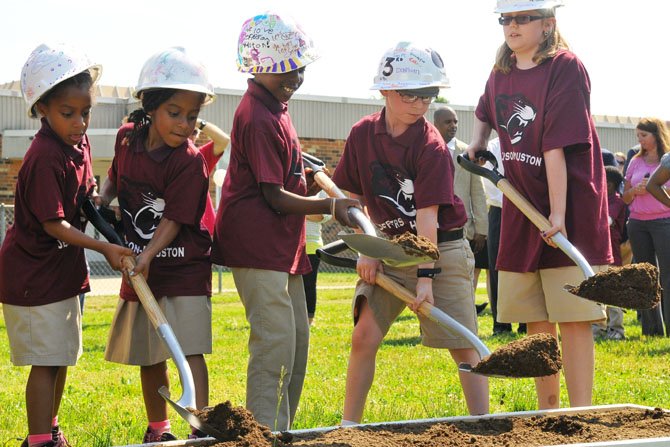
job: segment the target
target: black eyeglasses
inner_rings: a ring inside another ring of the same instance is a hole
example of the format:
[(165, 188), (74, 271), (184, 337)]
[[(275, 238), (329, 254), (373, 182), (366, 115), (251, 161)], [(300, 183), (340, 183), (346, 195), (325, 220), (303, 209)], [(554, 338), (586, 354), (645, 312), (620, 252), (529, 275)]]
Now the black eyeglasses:
[(509, 26), (514, 20), (517, 25), (522, 25), (527, 24), (533, 21), (545, 18), (544, 16), (519, 15), (518, 15), (516, 16), (502, 16), (498, 18), (499, 25)]
[(423, 104), (430, 104), (436, 98), (432, 96), (426, 97), (416, 95), (412, 95), (404, 93), (400, 91), (396, 91), (404, 103), (415, 103), (418, 99), (419, 101), (420, 99)]

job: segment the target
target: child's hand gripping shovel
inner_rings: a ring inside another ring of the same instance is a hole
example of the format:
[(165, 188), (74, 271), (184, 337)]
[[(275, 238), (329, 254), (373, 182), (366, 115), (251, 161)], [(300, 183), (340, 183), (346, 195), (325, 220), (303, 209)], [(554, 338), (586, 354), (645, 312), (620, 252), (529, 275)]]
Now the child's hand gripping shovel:
[[(169, 351), (172, 358), (177, 367), (182, 388), (182, 396), (176, 401), (172, 400), (168, 389), (163, 386), (157, 392), (174, 408), (176, 412), (192, 426), (201, 431), (220, 440), (227, 440), (226, 436), (222, 433), (205, 423), (187, 408), (195, 409), (195, 388), (191, 369), (172, 329), (160, 308), (144, 277), (140, 275), (132, 275), (130, 279), (133, 287), (147, 315), (155, 329)], [(82, 210), (91, 223), (109, 242), (123, 246), (123, 242), (111, 226), (103, 218), (90, 200), (85, 200), (82, 205)], [(126, 270), (131, 271), (135, 266), (134, 258), (125, 257), (122, 262)]]
[[(586, 279), (578, 286), (565, 285), (565, 290), (586, 299), (613, 306), (635, 309), (649, 309), (655, 307), (660, 300), (660, 286), (658, 282), (658, 269), (646, 263), (629, 265), (622, 268), (611, 268), (606, 271), (595, 274), (588, 262), (584, 257), (568, 240), (561, 232), (552, 235), (551, 239), (582, 271)], [(498, 162), (489, 151), (479, 151), (476, 155), (481, 159), (491, 162), (494, 167), (490, 170), (471, 161), (466, 156), (458, 155), (457, 160), (460, 166), (472, 173), (486, 178), (499, 188), (503, 193), (540, 231), (548, 231), (553, 225), (523, 196), (522, 196), (496, 168)], [(602, 294), (603, 289), (608, 292)]]
[[(558, 345), (553, 337), (539, 339), (532, 336), (511, 343), (492, 353), (484, 343), (467, 328), (438, 308), (427, 302), (423, 302), (419, 308), (419, 313), (427, 318), (443, 327), (451, 333), (466, 340), (477, 352), (482, 360), (475, 366), (464, 363), (459, 364), (459, 370), (492, 377), (536, 377), (555, 374), (560, 370), (560, 358), (558, 354)], [(355, 269), (357, 260), (334, 255), (346, 249), (348, 245), (339, 239), (317, 250), (317, 255), (326, 263), (337, 266)], [(407, 289), (382, 272), (376, 272), (376, 284), (407, 304), (415, 302), (415, 295)], [(555, 359), (549, 357), (553, 349)], [(538, 350), (538, 344), (542, 344)]]
[[(351, 207), (348, 211), (350, 219), (355, 222), (364, 233), (342, 233), (338, 235), (352, 249), (368, 257), (380, 260), (389, 265), (397, 267), (410, 266), (433, 261), (435, 260), (423, 251), (417, 248), (404, 246), (392, 241), (377, 236), (375, 228), (360, 209)], [(317, 158), (309, 154), (303, 152), (302, 156), (305, 166), (313, 170), (315, 182), (332, 198), (347, 198), (323, 170), (325, 164)]]

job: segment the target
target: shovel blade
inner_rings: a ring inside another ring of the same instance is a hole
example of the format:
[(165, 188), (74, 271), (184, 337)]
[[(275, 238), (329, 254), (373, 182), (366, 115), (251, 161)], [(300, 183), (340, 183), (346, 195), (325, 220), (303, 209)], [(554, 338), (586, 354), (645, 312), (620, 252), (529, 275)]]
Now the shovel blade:
[(389, 240), (366, 234), (360, 234), (340, 233), (338, 236), (353, 250), (368, 257), (380, 260), (386, 264), (395, 267), (407, 267), (435, 261), (433, 259), (422, 251), (409, 248), (404, 248), (398, 244)]
[(510, 376), (501, 375), (495, 374), (486, 374), (478, 372), (473, 371), (473, 366), (467, 363), (459, 363), (458, 368), (459, 371), (474, 374), (481, 375), (486, 377), (501, 378), (513, 378)]
[(177, 413), (193, 427), (208, 435), (222, 441), (230, 440), (223, 433), (207, 424), (186, 408), (171, 399), (169, 390), (163, 385), (158, 391), (160, 395), (164, 398)]

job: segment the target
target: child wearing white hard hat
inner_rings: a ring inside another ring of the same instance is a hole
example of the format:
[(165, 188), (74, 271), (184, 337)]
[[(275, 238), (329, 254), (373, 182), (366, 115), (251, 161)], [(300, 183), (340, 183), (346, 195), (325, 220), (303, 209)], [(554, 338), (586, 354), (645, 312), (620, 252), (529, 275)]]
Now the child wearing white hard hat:
[[(144, 275), (175, 334), (193, 374), (196, 406), (199, 410), (208, 404), (208, 374), (204, 355), (212, 351), (211, 316), (211, 264), (209, 258), (211, 239), (209, 232), (201, 223), (209, 187), (207, 167), (191, 139), (201, 108), (215, 98), (203, 65), (193, 59), (183, 48), (173, 47), (156, 53), (146, 61), (141, 71), (135, 96), (141, 100), (142, 107), (131, 113), (126, 124), (119, 129), (116, 141), (114, 158), (101, 193), (103, 205), (118, 197), (127, 245), (136, 253), (136, 266), (130, 274)], [(177, 439), (171, 432), (166, 402), (156, 391), (162, 386), (169, 386), (166, 361), (171, 355), (151, 324), (132, 287), (124, 280), (105, 353), (105, 359), (117, 363), (140, 366), (144, 402), (149, 422), (143, 442), (167, 441)], [(193, 430), (189, 437), (203, 435)]]
[[(591, 323), (605, 318), (604, 307), (577, 297), (563, 290), (564, 283), (577, 284), (583, 280), (582, 272), (550, 239), (559, 231), (579, 248), (597, 273), (613, 261), (609, 239), (606, 186), (599, 141), (590, 110), (590, 82), (588, 74), (581, 62), (569, 49), (557, 27), (556, 8), (563, 5), (561, 0), (498, 0), (496, 10), (505, 41), (498, 51), (496, 61), (476, 110), (473, 137), (467, 152), (472, 160), (477, 150), (486, 149), (490, 131), (494, 128), (500, 137), (501, 155), (506, 177), (551, 222), (552, 228), (543, 234), (509, 201), (503, 201), (501, 234), (498, 259), (499, 281), (498, 321), (505, 323), (517, 321), (527, 322), (528, 334), (547, 333), (557, 336), (560, 330), (566, 385), (571, 406), (591, 406), (594, 368), (594, 351)], [(560, 381), (557, 375), (535, 379), (539, 409), (560, 407)]]
[(94, 63), (84, 54), (71, 46), (42, 44), (33, 51), (22, 69), (21, 86), (29, 117), (41, 117), (41, 126), (26, 153), (16, 183), (14, 224), (8, 229), (0, 253), (0, 299), (6, 324), (12, 363), (17, 366), (32, 365), (25, 392), (29, 436), (22, 442), (24, 447), (64, 447), (69, 445), (59, 428), (58, 413), (66, 378), (68, 366), (74, 366), (82, 353), (82, 336), (79, 294), (90, 291), (84, 248), (92, 249), (102, 253), (115, 270), (121, 270), (121, 258), (132, 254), (129, 249), (93, 239), (85, 234), (79, 205), (94, 194), (95, 182), (91, 162), (91, 150), (86, 132), (90, 122), (94, 84), (101, 74), (101, 66)]
[[(425, 237), (437, 245), (440, 252), (439, 260), (412, 267), (394, 268), (362, 255), (358, 258), (357, 271), (360, 277), (354, 296), (354, 328), (349, 362), (342, 425), (360, 423), (366, 399), (374, 377), (376, 355), (378, 348), (393, 322), (405, 307), (404, 303), (375, 284), (376, 272), (381, 270), (405, 287), (416, 291), (416, 301), (408, 307), (416, 311), (423, 301), (430, 302), (476, 334), (477, 328), (473, 282), (474, 257), (463, 231), (467, 216), (463, 203), (454, 193), (454, 167), (451, 155), (438, 130), (424, 116), (431, 102), (448, 83), (442, 58), (434, 49), (409, 42), (400, 42), (382, 56), (372, 89), (380, 90), (386, 105), (381, 111), (365, 117), (353, 126), (333, 178), (334, 182), (364, 204), (373, 223), (388, 237), (408, 232)], [(476, 365), (480, 359), (477, 353), (465, 340), (450, 333), (436, 323), (420, 315), (422, 345), (448, 350), (456, 364), (463, 362)], [(473, 414), (488, 414), (488, 378), (461, 372), (460, 378), (469, 412)]]
[(231, 157), (224, 182), (215, 226), (212, 262), (230, 267), (251, 328), (247, 374), (246, 406), (258, 421), (275, 430), (289, 430), (297, 411), (306, 369), (309, 338), (309, 329), (302, 275), (311, 269), (305, 250), (305, 215), (332, 213), (341, 224), (350, 225), (347, 215), (348, 207), (357, 205), (357, 200), (305, 197), (307, 188), (299, 141), (288, 111), (288, 102), (304, 80), (305, 66), (319, 58), (312, 41), (293, 19), (270, 11), (251, 18), (243, 24), (238, 43), (238, 67), (240, 71), (254, 75), (235, 113), (231, 135)]

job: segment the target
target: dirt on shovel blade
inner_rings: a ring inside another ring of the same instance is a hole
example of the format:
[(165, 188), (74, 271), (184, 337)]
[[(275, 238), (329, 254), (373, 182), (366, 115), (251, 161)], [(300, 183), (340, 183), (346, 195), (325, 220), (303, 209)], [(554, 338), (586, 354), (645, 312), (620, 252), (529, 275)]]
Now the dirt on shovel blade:
[(410, 232), (406, 232), (402, 234), (394, 236), (390, 239), (393, 242), (398, 244), (403, 247), (408, 255), (417, 256), (418, 251), (434, 260), (439, 260), (439, 251), (436, 245), (431, 242), (427, 237), (416, 235)]
[(657, 267), (649, 263), (638, 263), (619, 267), (611, 267), (606, 271), (597, 273), (584, 281), (580, 285), (569, 290), (573, 294), (604, 304), (631, 309), (650, 309), (659, 304), (661, 296), (661, 289), (658, 278), (659, 273)]
[(275, 437), (267, 426), (262, 425), (256, 421), (251, 412), (242, 407), (233, 407), (229, 400), (216, 406), (201, 410), (191, 410), (195, 415), (208, 425), (222, 433), (226, 439), (219, 439), (223, 443), (218, 443), (213, 446), (241, 447), (258, 446), (283, 446), (287, 445), (283, 441), (283, 437), (291, 437), (289, 433), (279, 435)]
[(531, 335), (503, 346), (484, 358), (472, 368), (472, 372), (481, 374), (520, 378), (525, 377), (539, 377), (551, 375), (558, 373), (562, 366), (557, 340), (550, 334), (543, 333)]

